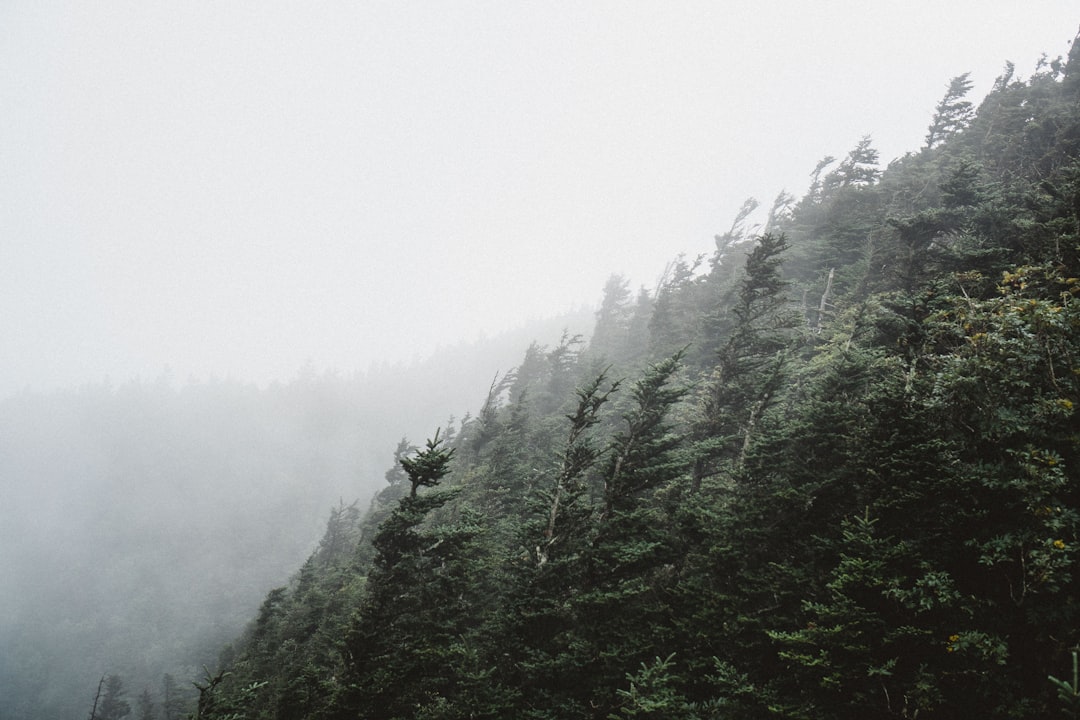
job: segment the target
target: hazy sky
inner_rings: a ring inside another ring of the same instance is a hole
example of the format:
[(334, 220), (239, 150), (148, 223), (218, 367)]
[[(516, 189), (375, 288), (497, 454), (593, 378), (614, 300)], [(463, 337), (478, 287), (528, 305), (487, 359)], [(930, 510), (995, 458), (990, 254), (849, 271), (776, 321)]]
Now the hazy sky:
[(844, 154), (869, 132), (885, 161), (917, 147), (950, 77), (971, 70), (979, 99), (1008, 59), (1026, 77), (1041, 53), (1065, 54), (1080, 22), (1076, 0), (853, 2), (588, 2), (205, 2), (5, 0), (0, 15), (0, 395), (21, 387), (48, 388), (104, 379), (155, 378), (168, 366), (176, 377), (290, 378), (309, 359), (317, 368), (364, 369), (371, 361), (425, 355), (436, 346), (597, 301), (605, 278), (614, 271), (650, 287), (674, 255), (708, 253), (747, 195), (768, 204), (782, 188), (801, 194), (818, 158)]

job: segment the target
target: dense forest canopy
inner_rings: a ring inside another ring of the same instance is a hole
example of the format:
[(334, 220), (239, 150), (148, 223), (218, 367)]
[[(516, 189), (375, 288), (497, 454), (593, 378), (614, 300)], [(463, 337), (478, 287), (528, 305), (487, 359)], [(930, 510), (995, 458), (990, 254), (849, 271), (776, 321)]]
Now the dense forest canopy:
[[(124, 680), (130, 667), (93, 667), (84, 692), (91, 718), (279, 719), (624, 718), (1041, 718), (1080, 711), (1075, 659), (1080, 647), (1080, 419), (1080, 40), (1065, 58), (1043, 58), (1026, 78), (1009, 63), (983, 100), (972, 99), (966, 74), (945, 83), (921, 146), (883, 167), (871, 135), (817, 165), (802, 199), (781, 192), (756, 228), (757, 200), (748, 200), (709, 256), (674, 258), (657, 287), (636, 289), (617, 275), (605, 285), (589, 341), (574, 332), (528, 346), (513, 370), (479, 386), (480, 409), (456, 419), (430, 417), (428, 436), (395, 440), (393, 465), (370, 505), (344, 500), (331, 509), (322, 539), (288, 581), (268, 592), (244, 631), (193, 679), (166, 674), (152, 686)], [(258, 514), (262, 533), (199, 548), (211, 555), (237, 553), (256, 565), (295, 505)], [(31, 717), (42, 688), (31, 688), (7, 715)], [(315, 472), (322, 454), (289, 458), (295, 472)], [(447, 366), (436, 377), (448, 387), (466, 377)], [(37, 668), (29, 641), (13, 665)], [(217, 473), (212, 454), (194, 472)], [(118, 634), (133, 615), (109, 618)], [(337, 438), (332, 415), (318, 430)]]
[(1080, 545), (1080, 303), (1080, 41), (1067, 58), (1044, 58), (1027, 78), (1008, 65), (981, 103), (970, 99), (967, 75), (948, 82), (921, 147), (883, 167), (869, 135), (842, 157), (823, 159), (804, 198), (779, 195), (760, 233), (748, 230), (751, 200), (709, 257), (675, 259), (657, 289), (634, 292), (619, 276), (607, 283), (590, 343), (575, 338), (529, 347), (516, 369), (495, 381), (481, 410), (463, 423), (433, 426), (428, 442), (398, 445), (396, 464), (366, 515), (347, 505), (332, 512), (323, 542), (289, 583), (269, 593), (252, 623), (200, 682), (197, 718), (250, 718), (1041, 718), (1078, 710), (1073, 655), (1080, 643), (1077, 562)]

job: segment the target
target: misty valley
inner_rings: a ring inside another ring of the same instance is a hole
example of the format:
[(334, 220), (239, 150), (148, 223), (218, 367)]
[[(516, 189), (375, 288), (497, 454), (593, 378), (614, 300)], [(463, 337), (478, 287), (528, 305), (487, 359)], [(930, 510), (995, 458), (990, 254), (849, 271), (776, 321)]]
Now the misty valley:
[(425, 359), (347, 374), (305, 368), (290, 380), (259, 385), (234, 379), (99, 382), (64, 390), (15, 392), (0, 401), (0, 717), (4, 720), (298, 720), (910, 718), (1040, 718), (1080, 716), (1080, 96), (1080, 38), (1065, 57), (1041, 59), (1027, 75), (1008, 62), (985, 97), (974, 98), (968, 73), (944, 82), (922, 144), (884, 165), (871, 135), (809, 169), (806, 194), (780, 193), (770, 205), (748, 198), (705, 255), (675, 255), (651, 288), (612, 273), (590, 309), (527, 322), (516, 331), (440, 349)]

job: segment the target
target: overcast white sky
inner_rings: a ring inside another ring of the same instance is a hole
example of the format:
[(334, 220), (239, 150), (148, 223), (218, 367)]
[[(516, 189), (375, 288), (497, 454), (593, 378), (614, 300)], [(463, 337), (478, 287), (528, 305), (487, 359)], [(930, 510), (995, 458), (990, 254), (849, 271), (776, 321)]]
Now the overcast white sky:
[(844, 154), (869, 132), (885, 161), (916, 148), (950, 77), (971, 70), (979, 99), (1008, 59), (1026, 77), (1041, 53), (1064, 55), (1080, 21), (1076, 0), (612, 2), (207, 2), (7, 0), (0, 5), (0, 396), (16, 389), (157, 377), (168, 366), (175, 377), (291, 378), (304, 362), (348, 372), (379, 360), (425, 355), (435, 347), (597, 301), (605, 278), (614, 271), (650, 287), (674, 255), (708, 253), (747, 195), (768, 204), (781, 189), (801, 193), (818, 158)]

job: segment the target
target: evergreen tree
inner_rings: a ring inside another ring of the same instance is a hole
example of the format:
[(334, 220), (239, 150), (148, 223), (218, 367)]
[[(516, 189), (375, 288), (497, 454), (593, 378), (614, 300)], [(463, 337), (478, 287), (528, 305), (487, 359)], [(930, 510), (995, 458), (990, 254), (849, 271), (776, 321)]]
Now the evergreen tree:
[(974, 116), (974, 109), (971, 103), (965, 99), (972, 86), (972, 82), (969, 78), (970, 73), (964, 73), (951, 80), (945, 95), (936, 107), (933, 118), (926, 137), (925, 149), (931, 149), (941, 144), (948, 138), (966, 128)]
[(680, 435), (673, 433), (669, 414), (687, 391), (671, 383), (681, 364), (681, 352), (672, 357), (649, 367), (630, 390), (631, 407), (622, 415), (623, 427), (609, 442), (603, 477), (603, 505), (589, 546), (582, 556), (586, 569), (584, 584), (574, 601), (583, 639), (592, 660), (586, 669), (596, 689), (588, 705), (598, 709), (596, 717), (603, 717), (617, 705), (613, 692), (622, 678), (651, 657), (670, 639), (664, 628), (672, 612), (665, 597), (674, 560), (668, 495), (677, 495), (680, 489), (672, 486), (690, 464)]
[(475, 656), (469, 641), (477, 610), (485, 601), (485, 589), (475, 541), (483, 532), (479, 517), (464, 510), (452, 524), (428, 525), (429, 516), (457, 495), (457, 491), (436, 489), (448, 472), (454, 449), (445, 448), (437, 432), (422, 451), (401, 460), (412, 490), (382, 524), (373, 542), (376, 552), (365, 596), (345, 639), (347, 685), (337, 703), (336, 715), (393, 720), (449, 712), (456, 690), (471, 686), (477, 693), (482, 689), (485, 669), (463, 661)]
[(96, 709), (96, 714), (92, 714), (92, 720), (120, 720), (128, 716), (132, 708), (125, 698), (126, 694), (122, 680), (119, 675), (108, 675), (104, 681), (104, 693)]
[(741, 463), (754, 432), (763, 415), (774, 403), (782, 384), (787, 348), (797, 320), (789, 310), (784, 291), (786, 284), (780, 273), (782, 254), (788, 245), (784, 236), (762, 235), (747, 258), (745, 275), (740, 284), (738, 298), (731, 311), (733, 327), (730, 335), (718, 354), (716, 366), (701, 397), (701, 416), (695, 430), (698, 452), (694, 474), (694, 488), (698, 488), (705, 477), (715, 476)]
[(650, 366), (642, 379), (635, 383), (630, 394), (635, 404), (634, 408), (622, 416), (626, 427), (614, 437), (609, 445), (607, 466), (604, 476), (604, 509), (602, 518), (609, 519), (636, 506), (638, 497), (668, 483), (684, 469), (686, 459), (673, 457), (674, 450), (682, 441), (673, 433), (668, 418), (669, 411), (686, 394), (686, 389), (668, 387), (673, 375), (680, 369), (683, 351), (666, 360)]
[(811, 181), (807, 194), (803, 202), (804, 207), (808, 204), (820, 202), (822, 198), (824, 190), (824, 184), (822, 178), (822, 174), (826, 168), (833, 164), (836, 160), (835, 156), (828, 155), (821, 159), (810, 173)]
[(649, 354), (652, 359), (660, 359), (667, 357), (694, 342), (699, 333), (696, 309), (699, 303), (699, 284), (696, 277), (702, 258), (697, 258), (692, 262), (688, 262), (685, 257), (680, 255), (666, 269), (657, 291), (649, 323)]
[(185, 697), (172, 674), (165, 673), (162, 679), (162, 712), (163, 720), (180, 720), (184, 715), (187, 703)]
[(629, 303), (630, 293), (627, 280), (617, 275), (611, 275), (605, 285), (601, 305), (596, 314), (595, 328), (590, 343), (590, 351), (610, 360), (622, 360), (626, 353), (625, 349), (629, 341), (629, 326), (632, 310)]
[(140, 695), (138, 701), (138, 720), (155, 720), (156, 716), (155, 707), (153, 700), (148, 689), (145, 689)]
[(750, 197), (743, 202), (730, 227), (725, 233), (715, 236), (716, 251), (711, 261), (714, 270), (719, 266), (725, 256), (737, 246), (746, 240), (752, 232), (752, 228), (747, 228), (746, 223), (750, 216), (756, 211), (760, 204), (757, 199)]
[(504, 631), (504, 648), (512, 649), (513, 669), (506, 682), (521, 689), (521, 716), (535, 718), (560, 717), (567, 718), (588, 717), (587, 700), (593, 683), (581, 670), (588, 661), (575, 599), (586, 578), (582, 558), (592, 538), (593, 512), (589, 497), (588, 474), (601, 457), (591, 432), (601, 422), (600, 412), (619, 385), (602, 373), (576, 391), (577, 406), (566, 418), (571, 424), (548, 486), (539, 485), (533, 499), (532, 510), (520, 529), (522, 553), (516, 556), (510, 568), (513, 582), (506, 600), (510, 613)]
[(882, 173), (878, 167), (879, 159), (879, 152), (873, 148), (871, 136), (864, 136), (832, 172), (825, 176), (823, 183), (824, 191), (827, 195), (841, 189), (866, 187), (875, 183)]

